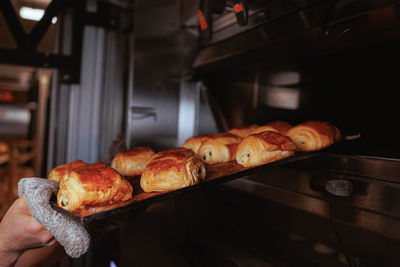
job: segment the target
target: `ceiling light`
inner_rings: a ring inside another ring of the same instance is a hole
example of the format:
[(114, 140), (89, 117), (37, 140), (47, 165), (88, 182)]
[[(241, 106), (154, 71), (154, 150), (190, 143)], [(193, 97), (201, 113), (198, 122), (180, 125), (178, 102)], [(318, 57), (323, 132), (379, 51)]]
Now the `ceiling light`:
[(23, 18), (29, 20), (38, 21), (42, 18), (44, 14), (44, 10), (42, 9), (38, 9), (27, 7), (21, 7), (19, 11), (19, 15)]
[[(41, 9), (26, 7), (21, 7), (19, 11), (19, 14), (21, 18), (28, 20), (38, 21), (43, 17), (45, 10)], [(52, 23), (55, 24), (57, 21), (57, 17), (53, 17), (52, 19)]]

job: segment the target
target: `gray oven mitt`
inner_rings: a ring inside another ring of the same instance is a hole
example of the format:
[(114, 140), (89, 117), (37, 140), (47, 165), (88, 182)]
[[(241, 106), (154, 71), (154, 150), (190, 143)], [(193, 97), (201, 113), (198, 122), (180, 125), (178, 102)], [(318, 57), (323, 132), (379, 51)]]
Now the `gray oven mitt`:
[(44, 226), (64, 248), (67, 254), (72, 257), (76, 258), (84, 254), (88, 250), (90, 243), (90, 237), (87, 231), (79, 221), (78, 217), (62, 209), (55, 205), (50, 205), (50, 199), (53, 194), (57, 194), (59, 182), (57, 181), (41, 178), (22, 178), (18, 184), (19, 197), (25, 194), (27, 200), (29, 209), (33, 217), (38, 221), (44, 225)]

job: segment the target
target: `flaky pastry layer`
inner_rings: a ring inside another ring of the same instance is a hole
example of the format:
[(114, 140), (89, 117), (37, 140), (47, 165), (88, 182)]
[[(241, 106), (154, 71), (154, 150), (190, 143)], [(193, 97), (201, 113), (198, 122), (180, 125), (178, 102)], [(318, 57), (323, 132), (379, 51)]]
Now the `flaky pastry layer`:
[(295, 126), (290, 129), (287, 134), (296, 144), (297, 150), (302, 151), (312, 151), (321, 149), (330, 146), (341, 138), (341, 134), (338, 128), (328, 122), (324, 121), (308, 121)]
[(124, 176), (136, 176), (141, 174), (146, 166), (150, 159), (155, 153), (151, 148), (147, 147), (135, 147), (126, 151), (118, 152), (115, 156), (112, 161), (111, 166), (114, 169), (119, 173)]
[(236, 152), (236, 159), (237, 163), (245, 167), (251, 167), (260, 165), (282, 159), (290, 156), (294, 154), (296, 147), (293, 141), (288, 137), (275, 132), (267, 131), (256, 134), (251, 135), (247, 137), (240, 143)]
[(198, 183), (206, 177), (206, 170), (204, 165), (192, 150), (185, 148), (173, 148), (175, 149), (166, 150), (155, 154), (147, 165), (142, 174), (140, 182), (142, 188), (144, 192), (163, 191), (174, 190), (192, 185)]
[(59, 189), (57, 196), (57, 204), (61, 207), (72, 212), (82, 209), (89, 206), (103, 206), (132, 199), (132, 186), (114, 170), (110, 167), (105, 167), (92, 168), (83, 167), (72, 169), (67, 176), (61, 179)]

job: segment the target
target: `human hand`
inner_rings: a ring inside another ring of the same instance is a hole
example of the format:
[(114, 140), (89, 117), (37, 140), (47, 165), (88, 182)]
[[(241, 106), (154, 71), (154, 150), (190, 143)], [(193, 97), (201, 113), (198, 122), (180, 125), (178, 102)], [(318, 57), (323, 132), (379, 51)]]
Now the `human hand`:
[(0, 266), (11, 266), (25, 250), (46, 246), (51, 246), (56, 242), (51, 233), (46, 230), (43, 225), (33, 218), (29, 210), (26, 198), (22, 196), (13, 203), (5, 215), (0, 224)]

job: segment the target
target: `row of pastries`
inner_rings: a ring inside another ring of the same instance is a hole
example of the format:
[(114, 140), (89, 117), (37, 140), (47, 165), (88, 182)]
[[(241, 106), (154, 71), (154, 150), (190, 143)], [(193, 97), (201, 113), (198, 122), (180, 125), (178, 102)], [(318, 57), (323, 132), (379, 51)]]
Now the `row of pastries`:
[(77, 160), (54, 168), (47, 178), (61, 182), (57, 196), (57, 204), (61, 207), (72, 212), (91, 206), (105, 206), (131, 199), (133, 190), (126, 177), (140, 176), (140, 185), (144, 192), (156, 192), (174, 190), (198, 183), (206, 178), (206, 165), (210, 164), (233, 161), (245, 167), (256, 166), (292, 156), (298, 151), (312, 151), (327, 147), (340, 140), (341, 134), (337, 127), (325, 121), (308, 121), (295, 126), (283, 121), (276, 121), (260, 126), (254, 125), (231, 129), (223, 133), (217, 133), (203, 134), (192, 137), (185, 141), (182, 147), (170, 149), (156, 153), (149, 147), (135, 147), (127, 151), (122, 151), (116, 154), (110, 166), (102, 162), (90, 164)]
[(255, 125), (232, 129), (225, 133), (215, 134), (204, 134), (190, 138), (181, 146), (191, 149), (205, 162), (209, 164), (224, 162), (235, 160), (239, 164), (245, 167), (252, 167), (274, 161), (291, 156), (297, 151), (312, 151), (321, 149), (329, 146), (340, 139), (341, 134), (338, 128), (328, 122), (322, 121), (308, 121), (295, 126), (283, 121), (274, 121), (261, 126)]

